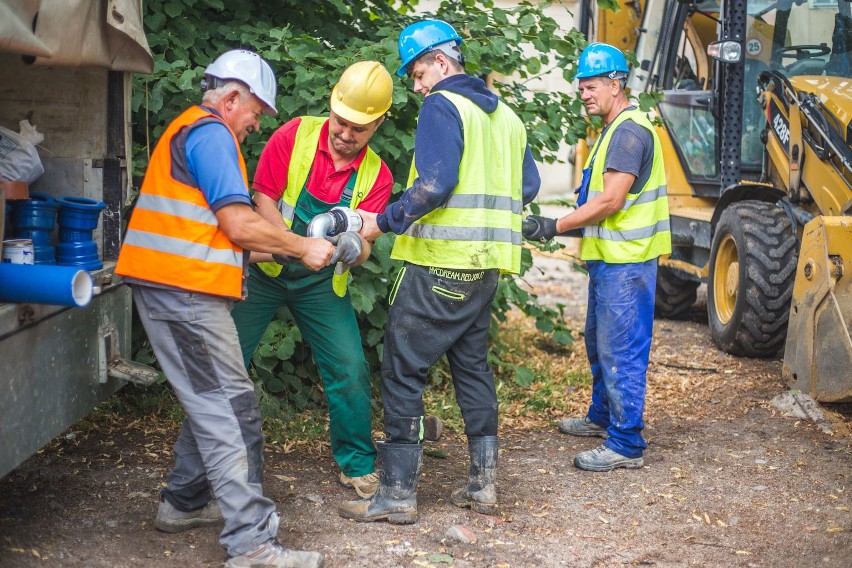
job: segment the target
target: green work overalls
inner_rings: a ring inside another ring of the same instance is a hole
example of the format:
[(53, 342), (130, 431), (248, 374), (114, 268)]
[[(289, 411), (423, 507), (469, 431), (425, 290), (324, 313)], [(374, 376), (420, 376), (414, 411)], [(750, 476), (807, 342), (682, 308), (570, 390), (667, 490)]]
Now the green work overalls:
[[(341, 298), (332, 289), (333, 265), (315, 272), (299, 263), (285, 265), (279, 276), (272, 278), (255, 265), (250, 266), (247, 299), (236, 304), (232, 312), (239, 336), (244, 361), (247, 366), (263, 334), (279, 308), (284, 305), (290, 310), (321, 374), (329, 411), (331, 451), (344, 474), (350, 478), (373, 473), (376, 453), (371, 432), (370, 374), (361, 342), (361, 337), (348, 290)], [(349, 206), (357, 175), (355, 171), (349, 181), (339, 203), (330, 204), (313, 197), (304, 186), (297, 201), (292, 230), (303, 237), (311, 219), (337, 205)]]

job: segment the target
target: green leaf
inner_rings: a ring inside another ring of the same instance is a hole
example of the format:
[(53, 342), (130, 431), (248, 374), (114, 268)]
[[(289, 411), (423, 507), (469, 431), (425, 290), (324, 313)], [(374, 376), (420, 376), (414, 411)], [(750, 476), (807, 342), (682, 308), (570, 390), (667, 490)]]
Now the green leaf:
[[(157, 13), (153, 14), (147, 15), (146, 14), (144, 23), (146, 28), (153, 32), (157, 32), (161, 30), (166, 21), (166, 17), (164, 13)], [(149, 45), (151, 42), (149, 38)]]
[(276, 357), (280, 360), (287, 360), (294, 354), (295, 350), (295, 342), (292, 336), (288, 336), (281, 339), (276, 351)]
[(620, 11), (621, 7), (618, 2), (618, 0), (597, 0), (597, 3), (600, 8), (612, 11), (613, 13), (617, 13)]
[(427, 556), (428, 561), (433, 564), (445, 563), (446, 564), (454, 564), (454, 559), (451, 555), (444, 553), (435, 553)]
[(163, 8), (166, 15), (171, 18), (178, 18), (182, 14), (184, 6), (178, 2), (168, 2)]
[[(439, 459), (446, 459), (448, 455), (446, 451), (423, 447), (423, 454), (427, 456), (432, 457)], [(435, 562), (431, 558), (430, 556), (430, 562)]]
[(547, 333), (551, 332), (555, 328), (555, 324), (550, 318), (541, 317), (536, 319), (536, 328), (543, 332)]
[(530, 385), (535, 381), (535, 377), (533, 373), (528, 368), (524, 367), (515, 367), (515, 371), (513, 377), (513, 381), (520, 386), (525, 387)]

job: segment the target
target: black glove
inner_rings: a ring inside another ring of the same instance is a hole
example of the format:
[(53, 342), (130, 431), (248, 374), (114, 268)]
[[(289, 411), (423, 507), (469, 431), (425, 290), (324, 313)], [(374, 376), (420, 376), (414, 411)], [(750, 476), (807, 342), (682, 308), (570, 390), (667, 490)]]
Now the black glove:
[(543, 243), (552, 239), (556, 234), (556, 220), (538, 215), (529, 215), (522, 223), (522, 235), (529, 240), (542, 242)]
[(289, 264), (295, 262), (293, 258), (289, 256), (281, 254), (273, 254), (272, 256), (274, 261), (281, 265)]
[(342, 262), (345, 268), (349, 268), (356, 263), (362, 252), (362, 242), (357, 232), (349, 231), (330, 237), (325, 238), (337, 246), (330, 260), (330, 264), (334, 264), (337, 262)]

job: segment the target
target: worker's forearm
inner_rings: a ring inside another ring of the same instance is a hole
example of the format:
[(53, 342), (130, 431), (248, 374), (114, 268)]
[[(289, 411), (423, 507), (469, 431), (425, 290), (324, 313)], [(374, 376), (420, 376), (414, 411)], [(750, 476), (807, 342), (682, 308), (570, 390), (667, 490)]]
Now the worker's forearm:
[(602, 209), (601, 207), (593, 205), (597, 200), (593, 200), (574, 210), (570, 213), (558, 219), (556, 223), (556, 227), (557, 235), (571, 230), (595, 224), (609, 216), (608, 209)]
[(284, 221), (282, 216), (278, 209), (278, 203), (263, 193), (257, 192), (254, 195), (253, 200), (256, 206), (255, 212), (275, 226), (284, 229), (288, 228)]
[(232, 204), (219, 209), (216, 214), (221, 229), (232, 242), (245, 249), (253, 251), (287, 255), (296, 258), (301, 258), (306, 254), (308, 245), (307, 238), (299, 236), (292, 232), (273, 225), (256, 213), (247, 204)]
[(231, 241), (248, 250), (275, 254), (281, 254), (297, 258), (301, 258), (305, 253), (307, 245), (305, 237), (301, 237), (290, 231), (275, 227), (265, 220), (259, 217), (249, 219), (236, 229)]
[(249, 262), (252, 263), (270, 262), (274, 262), (273, 255), (269, 253), (263, 253), (259, 252), (251, 251)]

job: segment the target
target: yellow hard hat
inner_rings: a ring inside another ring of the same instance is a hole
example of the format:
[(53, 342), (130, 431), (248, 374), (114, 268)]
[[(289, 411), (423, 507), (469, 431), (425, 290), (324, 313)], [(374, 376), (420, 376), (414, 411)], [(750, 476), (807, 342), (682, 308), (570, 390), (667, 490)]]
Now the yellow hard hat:
[(392, 101), (393, 82), (391, 76), (381, 63), (374, 61), (362, 61), (353, 64), (346, 69), (331, 94), (331, 110), (345, 120), (362, 125), (370, 123), (380, 117), (390, 108)]

